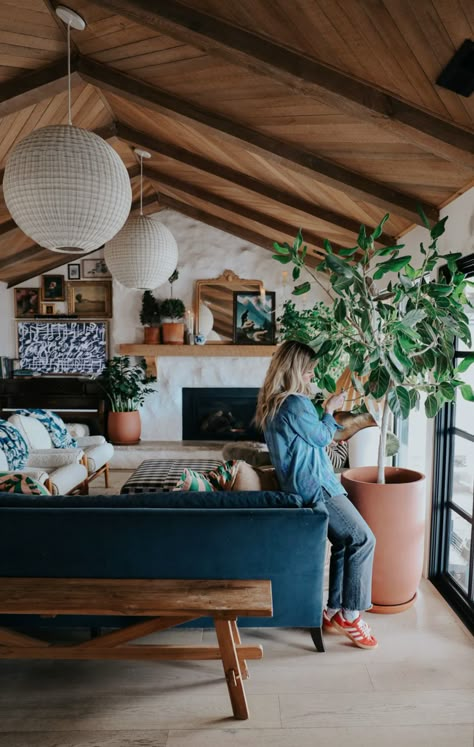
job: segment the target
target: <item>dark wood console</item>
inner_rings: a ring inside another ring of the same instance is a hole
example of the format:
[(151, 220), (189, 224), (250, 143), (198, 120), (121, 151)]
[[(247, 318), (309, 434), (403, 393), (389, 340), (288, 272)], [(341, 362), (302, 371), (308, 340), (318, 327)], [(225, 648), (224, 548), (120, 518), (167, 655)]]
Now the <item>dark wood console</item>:
[(96, 381), (72, 377), (42, 377), (0, 379), (0, 417), (6, 419), (18, 408), (41, 408), (56, 411), (65, 421), (84, 423), (88, 425), (92, 435), (105, 434), (105, 396)]

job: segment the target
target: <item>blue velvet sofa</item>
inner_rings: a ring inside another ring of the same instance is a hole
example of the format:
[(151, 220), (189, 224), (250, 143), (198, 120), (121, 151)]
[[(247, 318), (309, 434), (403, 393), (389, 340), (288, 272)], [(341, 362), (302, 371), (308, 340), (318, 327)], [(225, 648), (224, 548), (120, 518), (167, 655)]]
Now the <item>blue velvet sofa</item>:
[[(17, 577), (152, 578), (270, 579), (272, 583), (274, 614), (272, 618), (240, 619), (239, 626), (268, 626), (309, 628), (317, 650), (324, 650), (321, 634), (323, 580), (327, 526), (327, 515), (324, 505), (304, 506), (300, 496), (274, 491), (243, 492), (220, 491), (213, 493), (183, 492), (106, 496), (32, 496), (0, 493), (0, 577)], [(61, 618), (60, 624), (113, 627), (122, 621), (116, 618)], [(32, 628), (32, 618), (2, 616), (0, 623)], [(55, 623), (35, 618), (34, 626)]]

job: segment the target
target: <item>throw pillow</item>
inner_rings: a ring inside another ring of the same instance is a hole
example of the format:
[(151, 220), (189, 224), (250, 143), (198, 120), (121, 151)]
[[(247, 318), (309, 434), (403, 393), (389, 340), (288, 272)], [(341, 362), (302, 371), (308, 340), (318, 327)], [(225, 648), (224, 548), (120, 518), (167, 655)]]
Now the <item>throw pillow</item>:
[(29, 476), (19, 473), (0, 473), (0, 492), (15, 493), (33, 495), (50, 495), (50, 494), (46, 487)]
[(34, 409), (21, 409), (15, 410), (16, 414), (35, 418), (44, 425), (48, 431), (54, 447), (59, 448), (77, 448), (77, 441), (69, 433), (64, 422), (60, 416), (49, 410), (36, 408)]
[(262, 482), (259, 473), (250, 465), (244, 461), (239, 462), (237, 474), (232, 487), (233, 491), (260, 491), (262, 488)]
[(342, 469), (346, 465), (348, 457), (348, 444), (342, 441), (330, 443), (326, 448), (327, 453), (334, 469)]
[(205, 473), (205, 477), (213, 486), (215, 490), (231, 490), (237, 474), (240, 461), (238, 460), (231, 460), (226, 462), (225, 462), (212, 470)]
[(21, 470), (25, 466), (29, 453), (28, 445), (21, 433), (11, 424), (4, 420), (0, 420), (0, 448), (3, 452), (7, 461), (9, 470)]
[(185, 468), (177, 484), (173, 489), (173, 491), (187, 491), (210, 492), (214, 492), (215, 489), (211, 482), (208, 480), (206, 475), (188, 468)]

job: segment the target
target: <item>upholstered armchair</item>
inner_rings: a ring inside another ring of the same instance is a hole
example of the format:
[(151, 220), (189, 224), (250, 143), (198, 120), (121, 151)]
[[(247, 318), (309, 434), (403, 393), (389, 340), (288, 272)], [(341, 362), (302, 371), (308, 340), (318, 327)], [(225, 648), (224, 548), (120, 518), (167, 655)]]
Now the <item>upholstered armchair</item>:
[(52, 495), (60, 495), (69, 494), (75, 492), (83, 492), (84, 486), (87, 482), (87, 469), (82, 462), (83, 452), (71, 454), (69, 450), (64, 450), (68, 453), (58, 453), (30, 454), (25, 467), (18, 469), (12, 469), (9, 465), (6, 454), (0, 447), (0, 472), (10, 472), (21, 473), (30, 477), (46, 487)]
[[(84, 436), (76, 438), (77, 448), (63, 448), (55, 446), (47, 429), (36, 417), (15, 413), (7, 420), (18, 429), (28, 444), (30, 451), (30, 458), (37, 463), (43, 464), (43, 460), (54, 454), (54, 458), (60, 454), (73, 456), (81, 452), (80, 460), (87, 471), (83, 492), (88, 494), (88, 483), (103, 473), (105, 481), (105, 486), (108, 487), (109, 462), (113, 455), (114, 451), (112, 444), (108, 443), (103, 436)], [(54, 417), (59, 420), (58, 416)]]

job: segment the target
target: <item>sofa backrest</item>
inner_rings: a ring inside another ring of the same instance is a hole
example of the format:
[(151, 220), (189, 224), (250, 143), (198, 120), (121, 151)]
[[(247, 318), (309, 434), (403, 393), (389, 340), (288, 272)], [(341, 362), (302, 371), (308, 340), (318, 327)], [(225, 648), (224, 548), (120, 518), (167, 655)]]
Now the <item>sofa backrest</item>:
[[(319, 626), (321, 622), (323, 581), (327, 523), (327, 514), (323, 504), (301, 509), (301, 497), (276, 492), (238, 493), (222, 491), (213, 494), (218, 500), (202, 508), (186, 508), (187, 499), (200, 500), (205, 494), (175, 493), (93, 497), (39, 497), (19, 496), (18, 500), (4, 494), (0, 496), (0, 576), (132, 578), (234, 578), (271, 579), (273, 588), (274, 614), (272, 619), (242, 620), (242, 624), (306, 627)], [(253, 500), (253, 507), (229, 507), (248, 504)], [(174, 507), (158, 508), (159, 503)], [(293, 506), (268, 508), (268, 505)]]

